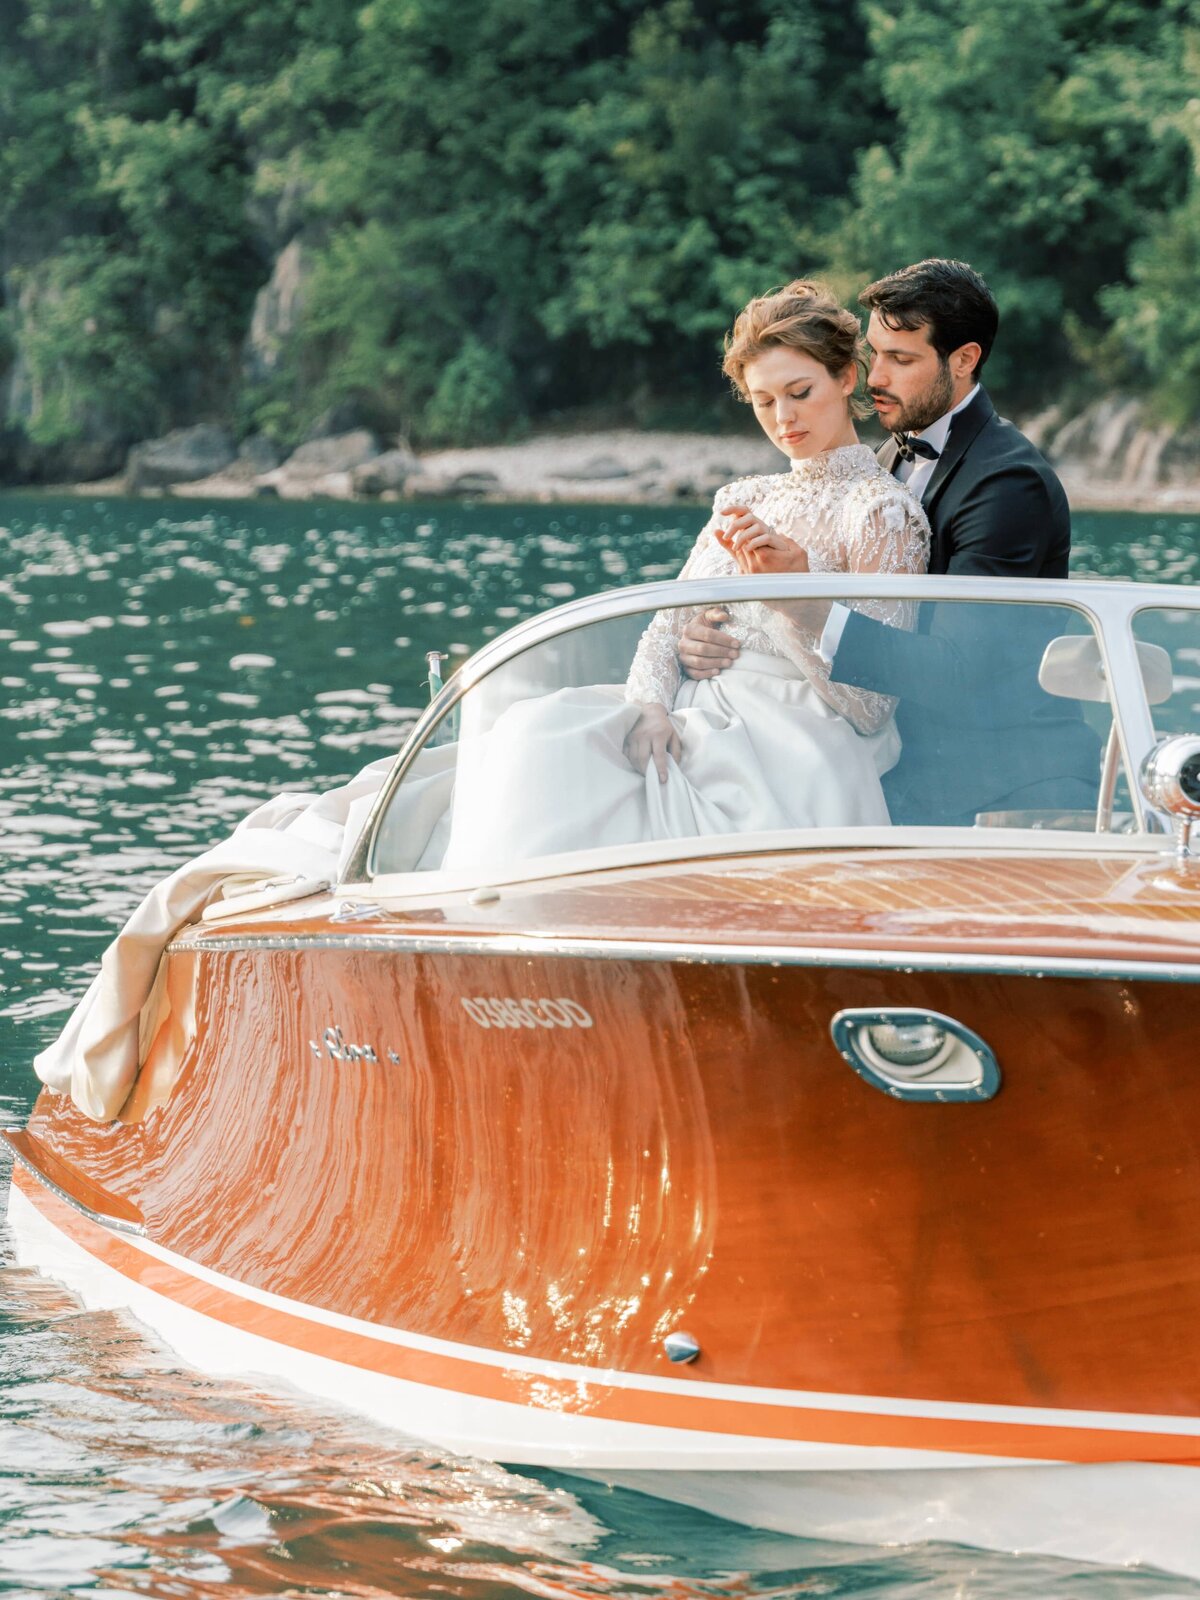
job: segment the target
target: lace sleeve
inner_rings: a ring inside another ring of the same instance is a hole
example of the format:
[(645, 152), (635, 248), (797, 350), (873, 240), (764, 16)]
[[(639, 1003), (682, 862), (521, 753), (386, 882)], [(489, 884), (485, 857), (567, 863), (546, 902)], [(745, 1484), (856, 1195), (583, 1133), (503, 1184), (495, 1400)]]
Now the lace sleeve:
[[(694, 608), (676, 608), (656, 613), (639, 642), (625, 686), (625, 700), (642, 704), (658, 703), (671, 710), (682, 678), (677, 650), (683, 629), (694, 612)], [(716, 511), (702, 531), (678, 576), (683, 579), (692, 576), (699, 556), (718, 521)]]
[[(844, 545), (845, 566), (848, 572), (891, 574), (921, 574), (927, 570), (930, 535), (928, 520), (914, 497), (898, 490), (873, 499), (862, 515), (854, 515)], [(882, 729), (895, 711), (896, 697), (832, 682), (829, 665), (820, 654), (818, 635), (780, 609), (772, 611), (769, 628), (781, 652), (801, 665), (820, 695), (862, 734), (872, 734)], [(846, 602), (851, 607), (888, 625), (910, 631), (915, 624), (916, 607), (914, 602), (873, 599)]]

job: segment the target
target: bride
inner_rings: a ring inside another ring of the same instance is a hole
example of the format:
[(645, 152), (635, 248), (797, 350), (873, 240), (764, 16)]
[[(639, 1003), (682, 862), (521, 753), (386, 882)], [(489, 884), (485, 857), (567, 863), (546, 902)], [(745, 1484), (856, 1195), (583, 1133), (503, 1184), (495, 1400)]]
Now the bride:
[[(884, 824), (889, 820), (879, 779), (900, 755), (891, 697), (832, 683), (816, 637), (780, 607), (743, 601), (729, 606), (728, 630), (741, 646), (735, 666), (706, 681), (685, 680), (678, 665), (678, 641), (695, 608), (661, 611), (645, 630), (624, 688), (569, 689), (512, 705), (472, 748), (462, 748), (444, 867), (461, 868), (514, 861), (599, 844), (782, 828)], [(857, 438), (855, 393), (862, 367), (859, 321), (817, 284), (798, 281), (746, 305), (727, 338), (723, 368), (769, 438), (792, 460), (790, 472), (742, 478), (724, 487), (679, 577), (788, 572), (923, 573), (928, 559), (929, 527), (919, 503)], [(912, 627), (911, 603), (856, 601), (854, 607), (895, 626)]]

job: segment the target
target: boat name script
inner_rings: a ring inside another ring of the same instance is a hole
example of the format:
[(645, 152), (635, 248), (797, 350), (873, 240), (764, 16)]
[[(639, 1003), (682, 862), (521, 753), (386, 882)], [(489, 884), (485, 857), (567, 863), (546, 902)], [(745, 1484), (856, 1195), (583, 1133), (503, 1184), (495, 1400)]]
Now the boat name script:
[[(320, 1040), (310, 1039), (309, 1044), (314, 1056), (319, 1058), (325, 1053), (334, 1061), (378, 1063), (381, 1058), (372, 1045), (352, 1043), (346, 1039), (340, 1026), (332, 1025), (324, 1029)], [(393, 1049), (387, 1049), (386, 1058), (394, 1064), (399, 1064), (400, 1056)]]
[(506, 997), (460, 998), (460, 1003), (472, 1021), (482, 1028), (589, 1028), (593, 1026), (593, 1018), (585, 1008), (570, 999), (537, 999)]

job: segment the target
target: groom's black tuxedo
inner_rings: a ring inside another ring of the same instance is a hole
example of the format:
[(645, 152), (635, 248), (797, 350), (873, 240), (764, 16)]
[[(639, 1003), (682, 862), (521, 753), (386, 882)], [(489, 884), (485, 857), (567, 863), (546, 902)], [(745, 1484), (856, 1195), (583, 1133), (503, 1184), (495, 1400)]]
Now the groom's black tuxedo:
[[(933, 533), (928, 571), (934, 575), (1067, 577), (1071, 542), (1070, 514), (1066, 494), (1049, 464), (1015, 426), (997, 415), (985, 390), (981, 388), (969, 405), (952, 419), (946, 445), (923, 492), (922, 503)], [(877, 452), (881, 464), (894, 473), (899, 459), (898, 445), (891, 436)]]
[[(1097, 787), (1099, 744), (1075, 704), (1048, 696), (1037, 686), (1037, 666), (1046, 642), (1064, 628), (1062, 612), (984, 604), (922, 604), (915, 633), (889, 627), (857, 612), (850, 612), (831, 667), (834, 681), (900, 696), (895, 719), (904, 743), (901, 761), (883, 781), (894, 822), (969, 822), (979, 810), (1086, 805)], [(1051, 467), (1014, 425), (998, 417), (984, 390), (952, 420), (948, 439), (921, 499), (932, 528), (929, 573), (973, 576), (1066, 577), (1072, 536), (1067, 498)], [(882, 464), (894, 471), (899, 449), (890, 438), (877, 453)]]

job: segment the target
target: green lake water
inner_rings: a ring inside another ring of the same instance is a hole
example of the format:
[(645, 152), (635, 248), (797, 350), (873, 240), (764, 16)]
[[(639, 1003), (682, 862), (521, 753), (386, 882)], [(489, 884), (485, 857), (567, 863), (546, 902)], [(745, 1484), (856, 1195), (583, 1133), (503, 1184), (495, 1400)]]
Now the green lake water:
[[(55, 1033), (115, 927), (157, 877), (227, 832), (255, 803), (284, 787), (324, 788), (397, 746), (424, 700), (424, 651), (437, 647), (459, 656), (530, 613), (603, 587), (675, 574), (705, 517), (699, 509), (526, 507), (90, 501), (29, 495), (0, 497), (0, 1116), (20, 1122), (35, 1098), (29, 1059)], [(1044, 1600), (1200, 1595), (1200, 1584), (947, 1548), (865, 1551), (763, 1535), (642, 1498), (445, 1458), (303, 1400), (195, 1375), (121, 1316), (84, 1312), (59, 1285), (16, 1267), (0, 1231), (0, 1593), (115, 1596), (354, 1595), (696, 1597), (880, 1596), (882, 1600)], [(1105, 513), (1076, 516), (1075, 570), (1178, 584), (1200, 580), (1200, 518)]]

